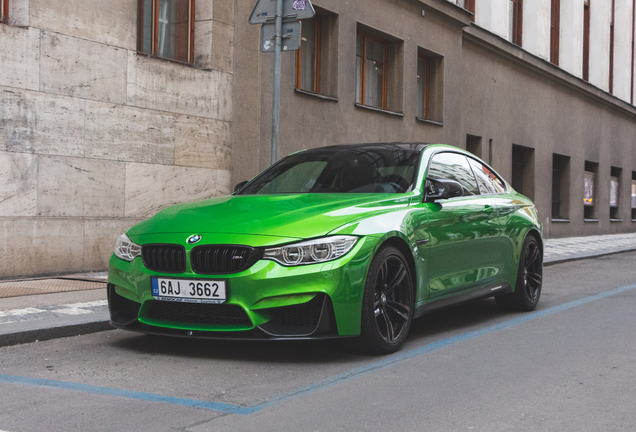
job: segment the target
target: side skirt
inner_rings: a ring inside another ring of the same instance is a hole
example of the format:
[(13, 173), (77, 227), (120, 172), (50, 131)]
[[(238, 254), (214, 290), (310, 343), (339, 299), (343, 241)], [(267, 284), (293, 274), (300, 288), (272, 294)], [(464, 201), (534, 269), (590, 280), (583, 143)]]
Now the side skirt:
[(464, 302), (483, 299), (498, 295), (502, 295), (512, 293), (512, 287), (506, 281), (501, 283), (492, 285), (463, 294), (453, 296), (440, 300), (425, 304), (416, 308), (414, 318), (418, 318), (426, 314), (448, 308)]

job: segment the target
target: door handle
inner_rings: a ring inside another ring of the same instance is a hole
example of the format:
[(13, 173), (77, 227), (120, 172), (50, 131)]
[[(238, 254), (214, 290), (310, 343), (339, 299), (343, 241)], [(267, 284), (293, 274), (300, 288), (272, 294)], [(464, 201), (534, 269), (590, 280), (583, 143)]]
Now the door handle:
[(486, 205), (483, 210), (483, 213), (489, 216), (493, 213), (494, 209), (494, 207), (489, 205)]

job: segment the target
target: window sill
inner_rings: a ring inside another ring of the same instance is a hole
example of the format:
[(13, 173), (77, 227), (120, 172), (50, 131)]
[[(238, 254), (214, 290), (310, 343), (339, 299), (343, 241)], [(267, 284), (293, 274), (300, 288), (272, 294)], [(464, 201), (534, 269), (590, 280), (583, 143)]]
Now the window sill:
[(632, 219), (632, 221), (631, 219), (632, 223), (636, 223), (636, 219)]
[(423, 123), (431, 124), (437, 126), (443, 127), (444, 126), (443, 122), (439, 122), (431, 120), (416, 116), (416, 120)]
[(157, 56), (143, 52), (139, 51), (135, 51), (137, 55), (149, 58), (176, 64), (188, 67), (195, 69), (198, 69), (193, 64), (173, 59)]
[(404, 114), (402, 113), (395, 112), (382, 109), (368, 106), (357, 103), (353, 104), (358, 108), (364, 109), (372, 111), (386, 114), (399, 117), (404, 117)]
[(619, 223), (623, 221), (622, 219), (610, 219), (610, 222), (613, 223)]
[(299, 94), (305, 95), (316, 98), (322, 100), (333, 102), (339, 102), (338, 98), (327, 96), (320, 94), (303, 90), (296, 88), (295, 87), (295, 92)]
[(551, 222), (554, 223), (570, 223), (570, 220), (568, 219), (551, 219)]
[(600, 221), (597, 219), (584, 219), (584, 223), (597, 223)]

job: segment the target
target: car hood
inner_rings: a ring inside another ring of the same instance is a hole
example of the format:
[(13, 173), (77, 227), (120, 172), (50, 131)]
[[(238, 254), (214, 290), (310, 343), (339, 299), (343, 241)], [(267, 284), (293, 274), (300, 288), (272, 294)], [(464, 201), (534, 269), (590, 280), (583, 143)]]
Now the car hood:
[(135, 226), (128, 231), (128, 235), (135, 236), (147, 234), (173, 233), (202, 234), (206, 233), (263, 235), (290, 238), (309, 238), (324, 235), (345, 224), (371, 215), (394, 210), (408, 206), (411, 196), (400, 194), (291, 194), (289, 195), (249, 195), (229, 196), (193, 203), (174, 206), (160, 212), (153, 217)]

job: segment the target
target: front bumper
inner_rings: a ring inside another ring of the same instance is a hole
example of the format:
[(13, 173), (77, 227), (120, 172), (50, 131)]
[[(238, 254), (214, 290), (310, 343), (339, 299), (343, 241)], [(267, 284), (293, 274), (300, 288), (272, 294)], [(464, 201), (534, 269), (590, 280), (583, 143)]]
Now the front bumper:
[[(369, 236), (361, 239), (346, 256), (328, 263), (294, 267), (285, 267), (270, 260), (261, 260), (245, 271), (231, 275), (211, 276), (192, 273), (190, 265), (185, 273), (177, 274), (156, 273), (145, 268), (140, 257), (128, 263), (113, 256), (110, 261), (109, 276), (109, 309), (111, 313), (111, 322), (115, 327), (138, 332), (200, 338), (245, 339), (299, 339), (359, 335), (362, 296), (368, 267), (376, 245)], [(159, 301), (152, 298), (151, 277), (195, 279), (225, 280), (228, 288), (227, 302), (222, 305), (192, 305)], [(189, 264), (189, 251), (186, 251), (187, 259)]]

